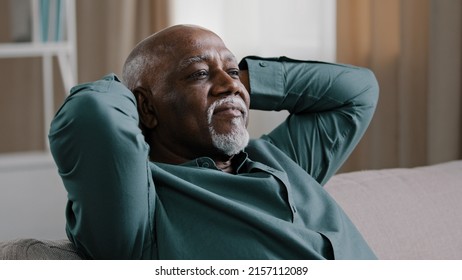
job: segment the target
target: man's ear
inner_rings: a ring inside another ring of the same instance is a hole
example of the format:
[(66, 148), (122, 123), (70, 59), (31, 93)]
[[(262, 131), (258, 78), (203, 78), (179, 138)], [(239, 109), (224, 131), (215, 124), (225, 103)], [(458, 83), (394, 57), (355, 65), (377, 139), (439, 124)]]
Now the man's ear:
[(138, 87), (133, 90), (133, 94), (135, 95), (137, 102), (137, 107), (138, 113), (140, 117), (140, 122), (143, 127), (147, 129), (152, 129), (157, 126), (158, 121), (157, 118), (157, 113), (153, 101), (152, 93), (144, 88), (142, 87)]

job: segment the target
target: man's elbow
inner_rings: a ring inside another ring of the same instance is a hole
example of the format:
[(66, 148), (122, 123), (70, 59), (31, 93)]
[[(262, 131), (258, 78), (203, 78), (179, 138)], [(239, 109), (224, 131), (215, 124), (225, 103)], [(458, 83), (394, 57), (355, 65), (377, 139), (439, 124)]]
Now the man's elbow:
[(375, 75), (373, 71), (367, 68), (360, 68), (361, 74), (361, 81), (363, 85), (363, 89), (361, 91), (361, 100), (363, 104), (364, 105), (369, 106), (373, 106), (371, 107), (376, 108), (378, 102), (379, 96), (379, 84)]

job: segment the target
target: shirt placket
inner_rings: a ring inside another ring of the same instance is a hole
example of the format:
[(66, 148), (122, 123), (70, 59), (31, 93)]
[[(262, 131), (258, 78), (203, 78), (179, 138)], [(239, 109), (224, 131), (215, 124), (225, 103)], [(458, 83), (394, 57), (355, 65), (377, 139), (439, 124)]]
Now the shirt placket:
[(287, 201), (286, 201), (290, 209), (292, 216), (292, 222), (295, 223), (297, 219), (296, 220), (297, 214), (297, 209), (293, 200), (293, 195), (291, 190), (289, 181), (286, 173), (265, 165), (255, 162), (253, 162), (253, 168), (256, 168), (261, 170), (270, 174), (280, 182), (282, 186), (284, 186), (287, 196)]

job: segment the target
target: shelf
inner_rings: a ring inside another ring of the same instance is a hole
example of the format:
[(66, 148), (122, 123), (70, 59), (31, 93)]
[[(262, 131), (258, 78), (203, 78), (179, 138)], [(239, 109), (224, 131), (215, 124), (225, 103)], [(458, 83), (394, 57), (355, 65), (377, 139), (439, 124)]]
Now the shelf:
[[(69, 93), (70, 89), (77, 83), (77, 57), (76, 34), (76, 13), (75, 0), (30, 0), (29, 4), (31, 29), (31, 42), (14, 42), (0, 43), (0, 59), (11, 58), (17, 58), (40, 57), (42, 62), (43, 110), (44, 135), (45, 141), (48, 145), (48, 135), (49, 126), (53, 118), (55, 110), (54, 98), (53, 63), (53, 59), (56, 58), (64, 87), (64, 92)], [(61, 36), (49, 37), (48, 35), (43, 36), (44, 26), (49, 28), (46, 34), (52, 30), (62, 30)], [(22, 160), (18, 160), (14, 162), (25, 162)], [(60, 22), (61, 25), (52, 25)], [(58, 38), (61, 41), (53, 41)], [(48, 10), (49, 14), (43, 12)], [(57, 15), (55, 18), (50, 15)], [(12, 159), (10, 156), (7, 161)], [(48, 146), (45, 152), (48, 152)], [(2, 162), (0, 159), (0, 168)], [(29, 160), (29, 156), (25, 157)], [(31, 157), (35, 160), (36, 157)]]
[(61, 53), (65, 53), (74, 52), (74, 48), (72, 44), (68, 42), (51, 42), (43, 43), (36, 42), (32, 43), (0, 43), (0, 58), (6, 58), (31, 57), (47, 55), (56, 55)]

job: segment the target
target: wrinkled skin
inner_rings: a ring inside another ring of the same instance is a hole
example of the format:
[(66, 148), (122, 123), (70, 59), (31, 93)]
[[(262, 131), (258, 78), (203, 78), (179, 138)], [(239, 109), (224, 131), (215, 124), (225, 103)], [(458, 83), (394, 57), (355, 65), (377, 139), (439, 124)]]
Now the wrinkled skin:
[[(227, 135), (235, 131), (247, 132), (249, 102), (250, 104), (248, 75), (247, 71), (240, 71), (235, 57), (226, 47), (222, 39), (212, 32), (201, 27), (180, 25), (171, 27), (153, 35), (140, 43), (132, 52), (132, 58), (141, 48), (148, 51), (149, 55), (143, 59), (153, 59), (150, 67), (131, 89), (137, 99), (139, 116), (144, 135), (151, 149), (150, 156), (153, 161), (175, 164), (180, 164), (198, 157), (205, 156), (212, 158), (215, 162), (218, 168), (230, 173), (234, 172), (232, 165), (233, 154), (228, 154), (215, 146), (212, 137), (212, 130), (221, 135)], [(242, 104), (226, 102), (211, 109), (211, 104), (228, 97), (239, 98)]]

